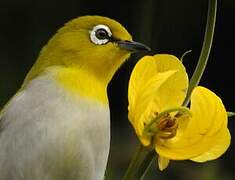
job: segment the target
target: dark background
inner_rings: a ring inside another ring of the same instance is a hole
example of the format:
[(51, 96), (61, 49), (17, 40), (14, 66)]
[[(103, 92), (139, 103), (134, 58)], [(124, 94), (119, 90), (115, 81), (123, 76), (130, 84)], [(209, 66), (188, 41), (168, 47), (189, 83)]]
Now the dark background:
[[(9, 99), (19, 88), (26, 74), (36, 59), (40, 50), (46, 43), (51, 36), (67, 21), (78, 16), (87, 15), (99, 15), (111, 17), (124, 25), (133, 36), (135, 40), (149, 45), (153, 50), (150, 54), (163, 53), (170, 53), (179, 57), (190, 48), (193, 52), (186, 57), (184, 63), (190, 76), (191, 75), (197, 62), (202, 45), (207, 13), (207, 0), (135, 0), (112, 0), (68, 0), (64, 1), (54, 0), (0, 0), (0, 107), (6, 103)], [(207, 87), (218, 94), (222, 98), (227, 110), (235, 111), (234, 60), (234, 55), (235, 47), (234, 43), (235, 23), (235, 0), (218, 0), (218, 10), (214, 41), (208, 65), (200, 84)], [(143, 54), (134, 56), (117, 72), (108, 88), (111, 110), (112, 136), (110, 158), (108, 168), (108, 179), (120, 179), (127, 167), (129, 161), (136, 148), (137, 140), (133, 131), (127, 119), (127, 93), (128, 81), (131, 70), (139, 57), (143, 56)], [(233, 137), (235, 137), (235, 119), (231, 118), (229, 122), (229, 126), (232, 136), (232, 143), (229, 149), (222, 157), (217, 160), (206, 163), (199, 164), (188, 161), (173, 162), (166, 171), (160, 172), (154, 163), (145, 179), (168, 179), (215, 180), (220, 179), (227, 180), (234, 179), (235, 175), (235, 141)]]

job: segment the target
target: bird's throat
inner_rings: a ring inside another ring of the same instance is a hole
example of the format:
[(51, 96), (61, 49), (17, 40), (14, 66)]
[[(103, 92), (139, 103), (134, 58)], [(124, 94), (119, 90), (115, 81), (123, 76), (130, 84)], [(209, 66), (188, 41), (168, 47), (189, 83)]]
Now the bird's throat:
[(93, 100), (98, 101), (104, 104), (108, 104), (107, 91), (106, 93), (108, 82), (97, 79), (98, 78), (85, 70), (84, 70), (76, 68), (63, 67), (65, 68), (60, 68), (56, 69), (55, 78), (58, 83), (73, 96), (82, 96), (85, 98), (89, 98)]

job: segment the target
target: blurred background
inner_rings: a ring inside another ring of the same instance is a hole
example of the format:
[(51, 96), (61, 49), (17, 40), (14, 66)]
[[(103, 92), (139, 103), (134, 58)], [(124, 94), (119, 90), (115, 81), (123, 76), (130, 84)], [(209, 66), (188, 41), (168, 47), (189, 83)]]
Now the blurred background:
[[(33, 0), (0, 0), (0, 107), (4, 105), (9, 99), (19, 88), (26, 74), (36, 59), (40, 50), (47, 42), (52, 35), (67, 21), (78, 16), (87, 15), (99, 15), (111, 17), (124, 25), (133, 36), (135, 41), (139, 41), (148, 45), (153, 49), (150, 54), (163, 53), (168, 53), (173, 54), (179, 57), (187, 50), (193, 50), (185, 59), (184, 63), (190, 76), (191, 75), (197, 62), (201, 49), (205, 27), (207, 11), (207, 0), (179, 0), (175, 1), (169, 0), (98, 0)], [(234, 61), (235, 59), (233, 53), (235, 50), (234, 36), (235, 30), (235, 0), (218, 0), (218, 10), (214, 41), (208, 65), (200, 84), (207, 87), (215, 92), (222, 98), (227, 110), (235, 111)], [(145, 54), (141, 54), (132, 57), (116, 74), (108, 88), (111, 110), (112, 135), (110, 156), (108, 166), (108, 179), (113, 180), (120, 179), (125, 171), (138, 143), (133, 130), (128, 121), (127, 116), (127, 95), (128, 81), (130, 73), (137, 60)], [(231, 118), (229, 122), (229, 126), (232, 136), (232, 143), (229, 149), (222, 157), (217, 160), (206, 163), (199, 164), (187, 161), (172, 162), (167, 170), (163, 172), (159, 171), (154, 163), (147, 174), (146, 179), (150, 179), (166, 180), (170, 179), (179, 180), (217, 180), (221, 179), (226, 180), (235, 179), (235, 118)]]

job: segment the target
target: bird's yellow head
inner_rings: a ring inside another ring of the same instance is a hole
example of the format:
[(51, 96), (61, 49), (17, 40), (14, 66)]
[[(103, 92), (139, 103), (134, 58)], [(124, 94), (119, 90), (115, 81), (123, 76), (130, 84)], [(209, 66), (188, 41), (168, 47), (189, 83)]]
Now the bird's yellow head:
[(25, 84), (32, 79), (49, 69), (62, 68), (63, 71), (74, 72), (70, 75), (59, 75), (59, 77), (66, 77), (70, 80), (73, 75), (76, 80), (75, 74), (82, 76), (88, 76), (83, 78), (90, 78), (94, 77), (96, 81), (102, 82), (107, 86), (113, 75), (119, 67), (129, 56), (133, 52), (143, 50), (148, 50), (149, 48), (143, 44), (132, 41), (132, 37), (121, 24), (109, 18), (98, 16), (83, 16), (70, 21), (56, 33), (42, 50), (38, 59), (25, 80)]

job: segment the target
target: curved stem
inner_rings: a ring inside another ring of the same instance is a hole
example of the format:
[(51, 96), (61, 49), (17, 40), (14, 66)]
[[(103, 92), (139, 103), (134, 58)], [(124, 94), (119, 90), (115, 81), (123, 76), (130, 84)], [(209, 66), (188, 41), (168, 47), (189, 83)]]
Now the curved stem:
[(187, 56), (190, 52), (191, 54), (192, 50), (189, 50), (184, 53), (183, 54), (180, 59), (182, 63), (184, 60), (185, 56)]
[(202, 48), (198, 63), (191, 79), (185, 100), (183, 104), (185, 107), (189, 103), (190, 97), (194, 87), (198, 85), (202, 76), (208, 61), (208, 59), (210, 52), (213, 40), (214, 31), (215, 27), (216, 18), (217, 4), (217, 0), (209, 0), (208, 9), (207, 21), (206, 28), (203, 45)]

